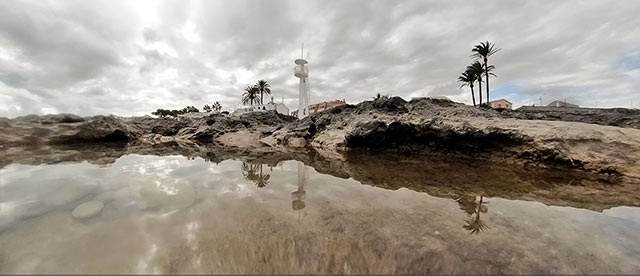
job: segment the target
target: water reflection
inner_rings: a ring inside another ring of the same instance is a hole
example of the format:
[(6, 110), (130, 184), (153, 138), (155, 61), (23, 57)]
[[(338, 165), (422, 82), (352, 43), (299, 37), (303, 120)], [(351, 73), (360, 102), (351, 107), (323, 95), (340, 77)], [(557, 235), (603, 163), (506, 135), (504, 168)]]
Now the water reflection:
[[(637, 258), (640, 253), (640, 212), (637, 208), (611, 209), (604, 213), (575, 208), (549, 206), (533, 201), (509, 200), (474, 191), (464, 193), (452, 200), (450, 187), (432, 188), (445, 196), (436, 196), (403, 188), (389, 189), (379, 188), (390, 183), (375, 182), (370, 186), (353, 179), (336, 177), (321, 173), (299, 161), (270, 162), (224, 161), (215, 164), (199, 158), (192, 160), (179, 156), (152, 156), (126, 155), (109, 166), (98, 167), (87, 163), (71, 163), (43, 166), (10, 165), (0, 170), (0, 223), (8, 221), (0, 231), (0, 273), (162, 273), (267, 274), (271, 273), (308, 274), (358, 273), (371, 274), (436, 274), (609, 273), (638, 273), (640, 269)], [(91, 219), (76, 219), (70, 214), (77, 205), (94, 200), (104, 202), (104, 210)], [(360, 175), (386, 172), (379, 167), (380, 172), (357, 171)]]
[(292, 210), (301, 210), (305, 208), (305, 201), (306, 195), (305, 186), (307, 182), (308, 174), (308, 168), (302, 162), (297, 162), (297, 190), (291, 193), (292, 197)]
[(254, 182), (258, 188), (263, 188), (269, 184), (270, 174), (263, 172), (263, 164), (254, 164), (243, 162), (241, 167), (244, 177), (248, 180)]
[(469, 217), (465, 221), (466, 224), (462, 227), (466, 230), (471, 234), (478, 234), (483, 231), (489, 228), (485, 222), (481, 220), (480, 213), (488, 213), (488, 206), (485, 205), (490, 202), (484, 201), (484, 196), (474, 196), (464, 195), (456, 199), (459, 205), (460, 209), (464, 211)]

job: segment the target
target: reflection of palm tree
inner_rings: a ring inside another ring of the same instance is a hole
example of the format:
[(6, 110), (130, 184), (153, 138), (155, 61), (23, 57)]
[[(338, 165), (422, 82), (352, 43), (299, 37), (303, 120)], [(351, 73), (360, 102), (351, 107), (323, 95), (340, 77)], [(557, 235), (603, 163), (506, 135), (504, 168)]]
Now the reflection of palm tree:
[(469, 215), (470, 215), (474, 214), (477, 208), (476, 205), (476, 198), (475, 196), (467, 195), (463, 195), (455, 199), (458, 204), (460, 209)]
[(242, 165), (243, 176), (248, 180), (256, 183), (257, 187), (261, 188), (267, 186), (270, 178), (270, 174), (263, 174), (263, 164), (250, 164), (243, 162)]
[[(471, 198), (468, 196), (464, 196), (456, 200), (460, 205), (460, 209), (464, 210), (464, 211), (471, 216), (465, 221), (467, 223), (462, 227), (466, 230), (470, 231), (470, 234), (478, 234), (483, 231), (489, 228), (484, 221), (482, 221), (480, 217), (480, 213), (487, 213), (488, 209), (489, 208), (485, 205), (489, 202), (483, 202), (483, 196), (480, 196), (479, 201), (476, 201), (474, 196), (472, 201), (468, 200)], [(473, 209), (469, 208), (473, 206)], [(475, 216), (472, 215), (475, 214)]]
[(248, 180), (253, 181), (256, 177), (255, 169), (255, 165), (243, 162), (242, 163), (242, 167), (243, 176)]
[(257, 187), (261, 188), (266, 186), (268, 183), (269, 178), (270, 180), (270, 174), (263, 174), (263, 166), (264, 165), (260, 164), (260, 170), (259, 174), (254, 182), (257, 184)]

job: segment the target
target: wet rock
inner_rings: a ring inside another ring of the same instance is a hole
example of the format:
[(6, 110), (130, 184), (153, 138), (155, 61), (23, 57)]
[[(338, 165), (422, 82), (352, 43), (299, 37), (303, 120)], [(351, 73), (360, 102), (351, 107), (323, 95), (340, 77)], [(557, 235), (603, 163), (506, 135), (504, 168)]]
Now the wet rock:
[(72, 216), (77, 219), (87, 219), (93, 217), (97, 215), (101, 212), (104, 207), (104, 206), (103, 202), (95, 200), (93, 201), (86, 202), (76, 207), (72, 212)]

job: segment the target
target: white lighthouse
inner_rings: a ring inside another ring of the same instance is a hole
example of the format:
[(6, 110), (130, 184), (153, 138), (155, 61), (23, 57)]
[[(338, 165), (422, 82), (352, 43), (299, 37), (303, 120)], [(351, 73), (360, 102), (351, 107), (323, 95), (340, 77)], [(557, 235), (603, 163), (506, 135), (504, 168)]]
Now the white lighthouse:
[(302, 49), (302, 55), (300, 59), (295, 60), (294, 76), (300, 79), (299, 90), (299, 99), (297, 115), (298, 118), (301, 119), (309, 115), (309, 92), (308, 73), (308, 69), (305, 65), (309, 63), (303, 58), (303, 47)]

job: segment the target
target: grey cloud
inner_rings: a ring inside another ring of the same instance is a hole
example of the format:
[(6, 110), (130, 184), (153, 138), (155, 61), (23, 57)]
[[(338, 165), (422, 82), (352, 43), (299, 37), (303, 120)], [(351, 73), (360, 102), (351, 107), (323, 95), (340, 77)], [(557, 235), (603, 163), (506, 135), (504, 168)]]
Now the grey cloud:
[(293, 60), (300, 55), (300, 44), (305, 42), (305, 56), (310, 62), (311, 102), (344, 98), (351, 103), (365, 100), (378, 93), (399, 95), (406, 98), (419, 95), (445, 95), (455, 100), (469, 102), (468, 91), (460, 88), (455, 78), (470, 62), (470, 48), (479, 41), (490, 40), (503, 49), (489, 60), (496, 66), (497, 78), (490, 81), (493, 89), (510, 86), (517, 90), (508, 92), (516, 104), (530, 104), (541, 96), (549, 99), (566, 98), (583, 105), (623, 106), (636, 96), (640, 75), (635, 67), (623, 64), (625, 60), (636, 55), (640, 44), (640, 21), (633, 11), (640, 9), (640, 3), (632, 1), (517, 1), (505, 0), (487, 1), (480, 5), (473, 1), (393, 1), (385, 0), (271, 1), (233, 0), (213, 1), (64, 1), (0, 2), (0, 116), (16, 116), (28, 113), (71, 112), (87, 115), (110, 113), (125, 115), (143, 115), (157, 108), (178, 108), (188, 105), (200, 106), (218, 100), (227, 108), (238, 106), (243, 87), (263, 78), (271, 83), (274, 98), (279, 101), (283, 95), (290, 108), (295, 109), (298, 83), (292, 75)]

